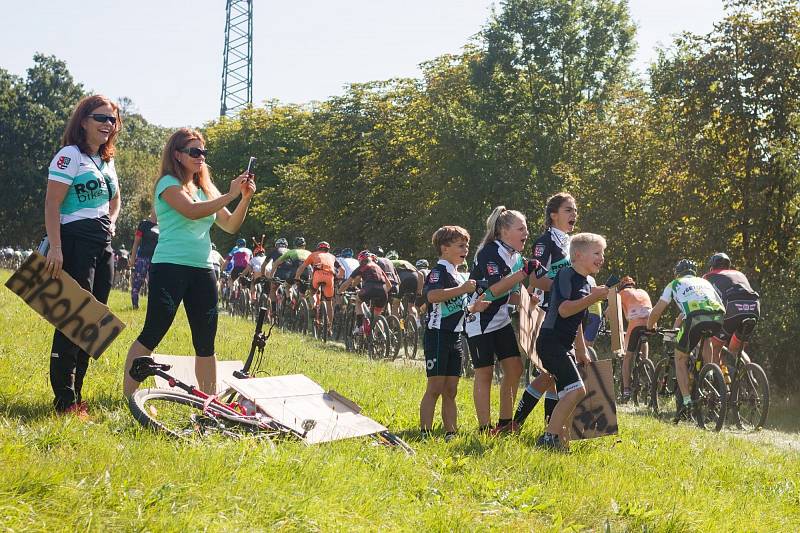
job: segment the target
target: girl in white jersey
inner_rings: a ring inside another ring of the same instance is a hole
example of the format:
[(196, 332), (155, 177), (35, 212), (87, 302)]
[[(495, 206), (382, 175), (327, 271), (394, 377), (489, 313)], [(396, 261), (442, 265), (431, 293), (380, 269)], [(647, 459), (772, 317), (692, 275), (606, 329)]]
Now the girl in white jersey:
[[(114, 165), (115, 141), (121, 126), (118, 106), (105, 96), (93, 95), (81, 100), (71, 115), (62, 139), (62, 147), (52, 160), (49, 169), (45, 203), (45, 223), (49, 245), (46, 260), (46, 272), (54, 278), (59, 278), (62, 270), (67, 273), (101, 302), (107, 303), (113, 277), (113, 252), (110, 245), (121, 204), (117, 177)], [(84, 378), (88, 368), (89, 355), (56, 329), (52, 345), (50, 363), (50, 379), (55, 397), (54, 406), (58, 413), (73, 413), (83, 417), (88, 413), (81, 394)]]

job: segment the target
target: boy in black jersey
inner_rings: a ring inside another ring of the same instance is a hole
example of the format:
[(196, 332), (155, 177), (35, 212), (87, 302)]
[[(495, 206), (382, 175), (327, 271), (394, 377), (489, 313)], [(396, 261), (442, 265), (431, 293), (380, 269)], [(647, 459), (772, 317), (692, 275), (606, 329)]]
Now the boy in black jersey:
[(582, 323), (589, 306), (607, 297), (609, 288), (602, 286), (591, 287), (586, 277), (598, 273), (604, 261), (605, 239), (599, 235), (583, 232), (571, 238), (570, 253), (572, 265), (559, 271), (551, 288), (550, 303), (536, 343), (536, 348), (544, 367), (555, 379), (559, 400), (552, 414), (545, 433), (536, 441), (539, 446), (560, 449), (565, 448), (562, 432), (578, 403), (586, 394), (585, 388), (575, 363), (584, 364), (590, 362), (586, 352), (582, 328)]
[[(432, 243), (441, 258), (426, 276), (423, 291), (424, 299), (430, 304), (426, 320), (424, 347), (426, 363), (427, 387), (420, 405), (420, 426), (423, 434), (429, 434), (432, 428), (434, 412), (438, 398), (442, 395), (442, 416), (446, 441), (455, 435), (457, 427), (457, 410), (455, 400), (463, 358), (461, 336), (467, 300), (466, 295), (476, 291), (476, 282), (459, 273), (456, 266), (462, 263), (469, 250), (469, 232), (458, 226), (443, 226), (433, 234)], [(489, 303), (481, 299), (471, 306), (471, 310), (483, 310)]]

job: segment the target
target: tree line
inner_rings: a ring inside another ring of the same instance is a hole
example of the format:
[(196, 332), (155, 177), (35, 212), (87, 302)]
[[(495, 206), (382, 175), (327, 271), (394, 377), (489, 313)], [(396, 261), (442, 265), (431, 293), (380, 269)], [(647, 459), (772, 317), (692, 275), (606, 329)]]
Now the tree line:
[[(682, 34), (660, 52), (644, 76), (630, 69), (636, 33), (625, 0), (508, 0), (501, 2), (479, 33), (458, 54), (440, 56), (421, 65), (422, 76), (349, 85), (340, 96), (300, 106), (271, 101), (205, 125), (212, 171), (221, 181), (239, 173), (251, 155), (257, 156), (257, 193), (242, 235), (303, 236), (311, 243), (324, 239), (336, 246), (395, 248), (404, 258), (433, 257), (429, 236), (441, 224), (461, 224), (478, 240), (492, 206), (503, 204), (527, 213), (532, 234), (540, 230), (546, 196), (564, 189), (578, 199), (579, 229), (601, 233), (608, 237), (607, 270), (633, 275), (653, 295), (668, 282), (674, 262), (685, 256), (702, 264), (714, 251), (726, 251), (762, 294), (764, 314), (755, 345), (774, 380), (786, 386), (799, 376), (792, 336), (800, 324), (798, 268), (800, 157), (800, 10), (793, 0), (729, 0), (725, 16), (708, 35)], [(37, 56), (25, 80), (0, 71), (0, 178), (10, 194), (1, 195), (0, 242), (31, 242), (42, 233), (44, 177), (70, 109), (84, 91), (58, 58)], [(124, 99), (125, 123), (116, 160), (125, 202), (118, 232), (120, 242), (130, 243), (134, 226), (151, 209), (151, 186), (165, 138), (171, 132), (149, 123)], [(222, 233), (215, 236), (222, 249), (233, 239)]]

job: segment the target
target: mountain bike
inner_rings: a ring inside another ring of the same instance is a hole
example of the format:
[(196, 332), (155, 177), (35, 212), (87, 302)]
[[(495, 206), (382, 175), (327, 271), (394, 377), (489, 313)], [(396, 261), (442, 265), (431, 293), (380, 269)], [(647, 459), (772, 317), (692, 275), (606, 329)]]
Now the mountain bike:
[(770, 389), (768, 379), (765, 372), (761, 366), (751, 361), (749, 356), (744, 352), (744, 347), (751, 336), (756, 324), (756, 319), (749, 318), (742, 321), (741, 325), (737, 328), (736, 335), (743, 342), (736, 354), (723, 345), (721, 353), (722, 357), (722, 368), (729, 394), (728, 399), (728, 412), (737, 427), (744, 430), (751, 431), (764, 427), (768, 415), (770, 399)]
[[(637, 345), (630, 366), (630, 399), (636, 407), (642, 405), (652, 408), (652, 389), (656, 374), (656, 369), (653, 361), (644, 355), (644, 348), (647, 344), (647, 332), (645, 331), (638, 339)], [(612, 359), (613, 374), (618, 403), (623, 403), (623, 366), (624, 356), (614, 355)]]
[[(302, 439), (316, 426), (317, 421), (312, 419), (303, 420), (300, 425), (303, 431), (285, 425), (258, 406), (250, 399), (234, 392), (222, 397), (208, 395), (190, 384), (184, 383), (169, 375), (170, 365), (157, 363), (150, 357), (140, 357), (134, 360), (130, 372), (132, 378), (140, 383), (151, 376), (159, 376), (168, 382), (170, 389), (141, 389), (129, 398), (129, 407), (134, 418), (144, 426), (180, 438), (215, 435), (238, 438), (250, 436), (261, 438), (273, 445), (273, 440), (282, 437)], [(259, 373), (265, 347), (272, 331), (272, 326), (266, 334), (262, 331), (267, 309), (262, 308), (259, 313), (250, 351), (241, 371), (234, 372), (234, 377), (241, 379), (253, 378)], [(399, 437), (388, 430), (373, 434), (378, 443), (397, 447), (412, 455), (414, 450)]]
[[(671, 390), (675, 405), (674, 424), (683, 419), (694, 420), (700, 428), (720, 431), (724, 423), (727, 409), (728, 395), (723, 373), (719, 366), (714, 363), (703, 364), (701, 353), (704, 344), (711, 334), (707, 332), (702, 335), (699, 345), (690, 353), (687, 363), (689, 378), (689, 390), (692, 401), (691, 409), (687, 410), (683, 405), (683, 399), (675, 377), (671, 383), (667, 375), (667, 366), (675, 366), (674, 349), (667, 359), (660, 360), (651, 392), (651, 404), (656, 414), (666, 413), (668, 400), (667, 391)], [(679, 331), (657, 329), (655, 334), (673, 333)]]
[(399, 354), (402, 347), (404, 357), (408, 359), (415, 359), (418, 349), (419, 337), (416, 314), (412, 311), (415, 299), (415, 295), (407, 295), (398, 303), (398, 315), (384, 313), (388, 323), (391, 334), (390, 343), (391, 341), (392, 359), (396, 358)]

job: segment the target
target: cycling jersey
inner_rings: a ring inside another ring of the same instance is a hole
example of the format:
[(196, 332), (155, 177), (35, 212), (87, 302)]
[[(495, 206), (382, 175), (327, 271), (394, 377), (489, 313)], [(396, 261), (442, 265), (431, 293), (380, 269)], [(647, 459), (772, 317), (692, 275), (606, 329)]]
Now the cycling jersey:
[[(463, 320), (467, 299), (467, 295), (460, 295), (444, 302), (430, 303), (427, 316), (427, 328), (455, 332), (463, 331)], [(462, 285), (466, 280), (466, 276), (458, 272), (455, 266), (441, 258), (425, 279), (423, 293), (427, 302), (427, 295), (432, 290), (456, 288)]]
[[(496, 240), (488, 243), (476, 254), (469, 278), (478, 281), (483, 281), (489, 286), (494, 285), (507, 275), (522, 269), (523, 263), (522, 256), (517, 252), (500, 241)], [(465, 330), (469, 337), (475, 336), (501, 329), (511, 322), (510, 311), (507, 304), (509, 293), (520, 290), (518, 284), (509, 291), (500, 295), (494, 295), (487, 288), (484, 299), (491, 302), (490, 306), (482, 312), (471, 315), (468, 319)], [(479, 296), (477, 292), (472, 295), (470, 303), (476, 300)]]
[(700, 312), (707, 313), (724, 313), (724, 307), (720, 298), (709, 281), (692, 275), (686, 275), (670, 282), (665, 288), (660, 299), (666, 302), (674, 301), (681, 311), (682, 316), (687, 317), (691, 314)]
[(332, 274), (334, 273), (336, 260), (335, 256), (329, 252), (315, 251), (306, 258), (302, 264), (304, 267), (311, 266), (316, 271), (320, 271), (328, 272)]
[(356, 259), (352, 258), (344, 258), (340, 257), (336, 259), (338, 264), (344, 271), (343, 279), (347, 279), (351, 277), (353, 271), (359, 267), (359, 263)]
[(417, 270), (415, 266), (409, 262), (405, 260), (393, 260), (391, 261), (396, 271), (409, 271), (416, 272)]
[(254, 273), (260, 274), (262, 266), (266, 260), (266, 257), (263, 255), (259, 255), (251, 257), (249, 264)]
[(223, 258), (222, 257), (217, 250), (212, 250), (210, 256), (211, 264), (212, 268), (216, 273), (220, 273), (220, 264)]
[[(570, 257), (570, 236), (566, 233), (554, 227), (550, 227), (534, 242), (533, 249), (533, 258), (539, 261), (547, 271), (547, 277), (553, 279), (561, 269), (571, 266)], [(549, 292), (545, 292), (537, 289), (536, 293), (541, 299), (541, 307), (546, 309), (549, 301)]]
[(365, 286), (368, 285), (379, 285), (383, 286), (388, 279), (385, 273), (377, 263), (370, 261), (360, 266), (352, 272), (350, 278), (360, 277)]
[(730, 269), (714, 269), (704, 275), (703, 278), (709, 281), (716, 291), (724, 305), (727, 305), (731, 299), (741, 300), (745, 299), (752, 300), (760, 299), (758, 295), (752, 288), (748, 280), (744, 274), (738, 271)]
[(295, 268), (296, 268), (306, 260), (311, 254), (308, 250), (300, 248), (289, 250), (282, 254), (277, 260), (282, 263), (281, 265), (281, 269), (285, 268), (287, 263)]
[(627, 320), (647, 319), (652, 311), (652, 304), (648, 293), (642, 289), (629, 287), (622, 290), (619, 293), (623, 310)]
[(141, 238), (137, 252), (137, 257), (151, 258), (155, 250), (158, 241), (159, 233), (159, 226), (148, 220), (142, 220), (138, 226), (134, 236)]
[(384, 272), (392, 284), (395, 285), (399, 284), (399, 278), (392, 262), (384, 257), (378, 257), (375, 261)]
[(551, 296), (550, 300), (551, 304), (548, 308), (539, 334), (542, 339), (555, 340), (562, 346), (566, 348), (574, 346), (578, 328), (588, 313), (585, 309), (567, 317), (562, 317), (559, 311), (559, 307), (564, 301), (580, 299), (591, 294), (591, 287), (586, 277), (577, 272), (570, 266), (558, 272), (550, 291)]
[(229, 253), (225, 261), (232, 261), (234, 269), (239, 269), (243, 270), (249, 263), (253, 255), (251, 250), (246, 247), (234, 247)]
[(108, 162), (102, 161), (99, 156), (91, 157), (81, 152), (77, 146), (71, 145), (61, 148), (51, 161), (47, 179), (70, 186), (59, 208), (62, 235), (67, 235), (99, 242), (110, 242), (111, 231), (110, 210), (110, 200), (118, 194), (119, 184), (113, 159)]
[(283, 254), (287, 252), (288, 248), (282, 247), (280, 248), (275, 248), (266, 256), (268, 260), (274, 262), (278, 260)]

